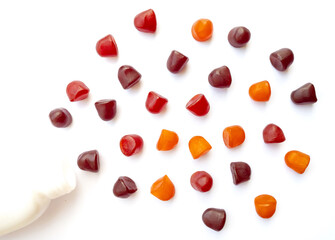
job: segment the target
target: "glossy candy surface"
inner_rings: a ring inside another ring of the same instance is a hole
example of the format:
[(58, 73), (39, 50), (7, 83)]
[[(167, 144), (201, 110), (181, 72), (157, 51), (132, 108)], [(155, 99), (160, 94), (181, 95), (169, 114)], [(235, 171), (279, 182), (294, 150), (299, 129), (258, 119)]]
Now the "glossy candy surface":
[(155, 92), (151, 91), (150, 91), (147, 96), (146, 102), (145, 105), (147, 110), (151, 113), (156, 114), (160, 113), (166, 104), (168, 103), (168, 99), (162, 96)]
[(120, 141), (120, 147), (121, 151), (124, 155), (128, 157), (133, 155), (136, 154), (142, 150), (143, 146), (143, 138), (138, 135), (134, 134), (130, 134), (122, 137)]
[(97, 150), (90, 150), (92, 151), (87, 151), (80, 154), (77, 160), (77, 164), (79, 168), (85, 171), (98, 172), (99, 170), (100, 163), (99, 160), (99, 154)]
[(118, 78), (121, 84), (124, 89), (128, 89), (132, 87), (139, 82), (141, 78), (141, 74), (135, 69), (131, 66), (127, 65), (124, 65), (120, 67), (118, 71)]
[(233, 162), (230, 164), (230, 168), (232, 175), (234, 184), (237, 185), (243, 182), (250, 180), (251, 173), (251, 169), (249, 165), (247, 163), (243, 162)]
[(178, 135), (174, 132), (169, 130), (163, 129), (160, 136), (156, 146), (157, 150), (162, 151), (168, 151), (173, 149), (177, 144), (179, 140), (179, 139)]
[(49, 117), (51, 122), (55, 127), (60, 128), (64, 128), (69, 126), (72, 122), (72, 117), (70, 113), (67, 109), (63, 108), (56, 108), (49, 113)]
[(289, 151), (285, 156), (285, 161), (286, 165), (295, 171), (300, 174), (303, 174), (308, 166), (310, 162), (310, 156), (306, 154), (299, 151), (293, 150), (294, 151)]
[(151, 187), (151, 194), (163, 201), (167, 201), (171, 199), (175, 194), (175, 189), (174, 185), (167, 175), (164, 175), (164, 176), (160, 178), (153, 183)]
[(157, 24), (155, 12), (151, 9), (149, 9), (147, 10), (142, 12), (136, 15), (134, 19), (134, 24), (137, 30), (142, 32), (149, 33), (154, 33), (156, 30)]
[(243, 47), (249, 42), (251, 35), (250, 31), (245, 27), (241, 26), (231, 29), (228, 35), (228, 40), (231, 45), (236, 48), (240, 48)]
[(229, 69), (227, 66), (223, 66), (213, 70), (209, 75), (208, 78), (210, 85), (216, 88), (227, 88), (231, 86), (232, 80), (231, 74)]
[(197, 159), (212, 149), (212, 147), (206, 140), (206, 139), (201, 136), (195, 136), (191, 138), (189, 142), (189, 149), (193, 158), (193, 159)]
[(117, 197), (124, 198), (128, 198), (129, 196), (137, 191), (137, 187), (134, 181), (130, 178), (126, 176), (122, 176), (118, 178), (113, 187), (113, 194)]
[(242, 127), (237, 125), (233, 125), (233, 126), (226, 127), (223, 131), (223, 140), (225, 145), (229, 148), (234, 148), (242, 144), (245, 140), (245, 133)]
[(83, 100), (87, 98), (89, 94), (89, 89), (83, 82), (79, 81), (72, 81), (67, 85), (66, 92), (68, 97), (71, 102), (79, 101)]
[(307, 83), (295, 90), (291, 93), (291, 99), (294, 103), (299, 104), (312, 104), (318, 101), (317, 100), (317, 99), (314, 85), (311, 83)]
[(212, 36), (213, 32), (213, 23), (208, 19), (198, 19), (192, 26), (192, 35), (194, 39), (201, 42), (209, 40)]
[(284, 71), (293, 63), (294, 59), (294, 55), (292, 51), (288, 48), (283, 48), (271, 53), (270, 57), (270, 61), (274, 68), (275, 68), (279, 71)]
[(179, 52), (175, 50), (173, 50), (170, 55), (167, 61), (167, 66), (168, 70), (172, 73), (177, 73), (183, 70), (187, 63), (189, 59), (186, 56)]
[(274, 124), (269, 124), (264, 128), (263, 133), (263, 139), (265, 143), (280, 143), (285, 141), (286, 139), (284, 134), (281, 128), (278, 126)]
[(193, 173), (190, 180), (191, 186), (196, 190), (201, 192), (205, 192), (209, 191), (212, 187), (213, 183), (213, 179), (212, 179), (211, 175), (204, 171), (198, 171), (194, 173)]
[(190, 101), (186, 104), (186, 108), (192, 113), (197, 116), (204, 116), (209, 112), (210, 108), (209, 102), (207, 101), (206, 97), (202, 94), (198, 94), (189, 100)]
[(99, 116), (102, 120), (107, 121), (111, 120), (115, 117), (117, 110), (117, 104), (115, 100), (109, 99), (105, 99), (98, 101), (95, 103), (95, 107), (97, 111)]
[(277, 201), (276, 200), (273, 196), (265, 194), (264, 194), (256, 197), (254, 201), (256, 211), (259, 216), (263, 218), (271, 218), (274, 214), (276, 210)]
[(226, 220), (226, 213), (224, 209), (214, 208), (208, 208), (203, 212), (202, 219), (205, 225), (210, 228), (216, 231), (218, 231), (222, 230), (225, 224)]
[(265, 80), (265, 81), (258, 82), (254, 84), (251, 85), (249, 89), (249, 95), (254, 101), (265, 102), (269, 100), (271, 95), (271, 88), (269, 82)]
[(98, 54), (102, 57), (114, 57), (118, 55), (118, 50), (117, 45), (113, 36), (109, 34), (109, 35), (106, 36), (98, 41), (96, 45), (96, 50)]

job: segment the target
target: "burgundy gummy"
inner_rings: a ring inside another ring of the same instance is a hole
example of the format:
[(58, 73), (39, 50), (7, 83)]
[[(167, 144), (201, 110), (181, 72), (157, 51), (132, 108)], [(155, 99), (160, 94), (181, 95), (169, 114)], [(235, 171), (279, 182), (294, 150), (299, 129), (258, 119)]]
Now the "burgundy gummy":
[(314, 85), (311, 83), (307, 83), (297, 89), (291, 93), (291, 99), (294, 103), (299, 104), (311, 104), (317, 102), (317, 99)]
[(137, 191), (137, 187), (134, 181), (130, 178), (125, 176), (122, 176), (118, 178), (118, 179), (115, 183), (113, 189), (113, 194), (117, 197), (123, 198), (127, 198), (132, 194)]
[(49, 113), (49, 117), (51, 122), (55, 127), (60, 128), (64, 128), (69, 126), (72, 122), (72, 117), (70, 113), (67, 109), (63, 108), (58, 108), (53, 110)]
[(99, 162), (99, 154), (97, 150), (93, 150), (89, 151), (86, 151), (79, 155), (77, 162), (79, 168), (85, 171), (98, 172), (99, 170), (100, 163)]
[(279, 71), (284, 71), (293, 63), (294, 59), (294, 55), (292, 51), (288, 48), (283, 48), (273, 52), (270, 56), (270, 61), (274, 68), (275, 68)]
[(223, 66), (213, 70), (209, 75), (208, 78), (208, 80), (211, 86), (218, 88), (226, 88), (230, 87), (232, 80), (230, 71), (228, 67), (227, 66)]
[(118, 78), (121, 84), (124, 89), (128, 89), (130, 88), (139, 82), (141, 78), (141, 74), (135, 69), (131, 66), (127, 65), (124, 65), (120, 67), (118, 71)]
[(251, 170), (250, 166), (247, 163), (243, 162), (232, 162), (230, 165), (231, 173), (232, 171), (233, 182), (236, 186), (237, 185), (243, 182), (250, 180)]
[(210, 228), (216, 231), (218, 231), (222, 230), (225, 224), (226, 220), (226, 213), (224, 209), (214, 208), (209, 208), (205, 210), (202, 216), (202, 219), (205, 225)]
[(173, 50), (170, 55), (167, 61), (167, 67), (169, 71), (173, 73), (177, 73), (181, 71), (185, 66), (187, 63), (189, 59), (186, 56), (175, 50)]
[(117, 109), (117, 104), (115, 100), (108, 99), (104, 99), (104, 100), (97, 101), (95, 104), (96, 109), (100, 118), (105, 121), (107, 121), (111, 120), (115, 117)]
[(241, 26), (231, 29), (228, 35), (228, 40), (231, 45), (236, 48), (240, 48), (244, 46), (249, 42), (251, 35), (250, 31), (245, 27)]

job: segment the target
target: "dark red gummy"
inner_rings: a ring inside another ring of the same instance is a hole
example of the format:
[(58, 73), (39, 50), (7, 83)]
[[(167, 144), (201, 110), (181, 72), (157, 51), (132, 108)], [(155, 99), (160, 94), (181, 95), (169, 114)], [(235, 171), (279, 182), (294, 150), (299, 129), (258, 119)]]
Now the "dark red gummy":
[(311, 83), (307, 83), (295, 90), (291, 93), (291, 99), (294, 103), (299, 104), (308, 104), (317, 102), (317, 99), (314, 85)]
[(250, 180), (251, 170), (250, 166), (247, 163), (243, 162), (231, 162), (230, 167), (233, 179), (233, 183), (236, 185), (237, 185), (243, 182)]
[(202, 192), (206, 192), (210, 190), (212, 186), (213, 182), (211, 175), (204, 171), (198, 171), (194, 173), (193, 173), (190, 180), (191, 186), (196, 190)]
[(69, 126), (72, 122), (72, 117), (70, 113), (67, 109), (63, 108), (58, 108), (53, 110), (49, 113), (49, 117), (51, 121), (51, 122), (55, 127), (60, 128), (64, 128)]
[(284, 71), (293, 63), (294, 59), (294, 55), (292, 51), (288, 48), (283, 48), (273, 52), (270, 56), (270, 61), (274, 68), (275, 68), (279, 71)]
[(192, 113), (197, 116), (203, 116), (207, 114), (209, 112), (210, 108), (209, 102), (207, 100), (203, 94), (197, 94), (187, 103), (186, 108)]
[(280, 143), (285, 141), (286, 140), (283, 132), (281, 128), (274, 124), (270, 124), (266, 126), (263, 131), (263, 138), (265, 143)]
[(151, 90), (148, 94), (145, 105), (148, 111), (154, 114), (156, 114), (160, 112), (167, 103), (169, 101), (166, 98), (152, 91)]
[(218, 88), (226, 88), (230, 87), (232, 80), (229, 68), (227, 66), (223, 66), (213, 70), (209, 75), (208, 78), (208, 80), (211, 86)]
[(245, 27), (241, 26), (231, 29), (228, 35), (228, 40), (231, 45), (236, 48), (240, 48), (244, 46), (249, 42), (251, 35), (250, 31)]
[(117, 110), (117, 104), (115, 100), (108, 99), (104, 99), (104, 100), (97, 101), (95, 104), (96, 109), (100, 118), (105, 121), (107, 121), (111, 120), (115, 117)]
[(126, 156), (128, 156), (128, 157), (137, 153), (143, 148), (143, 140), (139, 135), (133, 134), (129, 134), (131, 135), (126, 135), (121, 138), (120, 143), (120, 148), (122, 153)]
[(85, 171), (98, 172), (100, 163), (99, 162), (99, 154), (97, 150), (92, 150), (90, 151), (86, 151), (79, 155), (77, 162), (79, 168)]
[(113, 188), (113, 192), (116, 197), (124, 198), (128, 198), (130, 195), (137, 191), (137, 187), (134, 181), (130, 178), (125, 176), (122, 176), (118, 178), (118, 179), (115, 183)]
[(98, 41), (96, 45), (96, 50), (98, 54), (102, 57), (112, 57), (117, 56), (118, 52), (118, 49), (115, 40), (112, 35), (108, 35)]
[(144, 11), (135, 16), (134, 20), (134, 24), (137, 30), (142, 32), (149, 33), (155, 33), (157, 24), (155, 12), (151, 9), (148, 10)]
[(139, 82), (141, 78), (141, 74), (131, 66), (127, 65), (124, 65), (120, 67), (118, 71), (118, 78), (121, 84), (124, 89), (128, 89), (130, 88)]
[(72, 102), (77, 101), (79, 101), (87, 98), (90, 90), (89, 89), (83, 82), (79, 81), (72, 81), (67, 85), (66, 92), (70, 101)]
[(222, 230), (225, 224), (226, 220), (226, 213), (224, 209), (214, 208), (209, 208), (205, 210), (202, 216), (202, 219), (205, 225), (210, 228), (216, 231), (218, 231)]
[(177, 73), (181, 71), (186, 65), (189, 59), (186, 56), (175, 50), (173, 50), (170, 55), (167, 61), (167, 67), (169, 71), (173, 73)]

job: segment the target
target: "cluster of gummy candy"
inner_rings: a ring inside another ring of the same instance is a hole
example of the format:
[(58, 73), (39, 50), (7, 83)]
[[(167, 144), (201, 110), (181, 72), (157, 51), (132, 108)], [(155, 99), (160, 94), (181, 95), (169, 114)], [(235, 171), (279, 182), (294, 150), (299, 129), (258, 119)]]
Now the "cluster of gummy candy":
[[(175, 193), (175, 186), (166, 174), (151, 185), (151, 192), (154, 196), (163, 201), (171, 200)], [(254, 201), (256, 212), (261, 218), (270, 218), (275, 213), (277, 201), (272, 195), (263, 194), (256, 197)], [(300, 174), (304, 173), (310, 162), (310, 156), (297, 150), (291, 150), (285, 156), (285, 161), (288, 167)], [(226, 219), (226, 213), (224, 209), (214, 208), (209, 208), (204, 211), (202, 218), (206, 226), (218, 231), (224, 227)], [(139, 31), (147, 33), (155, 33), (157, 24), (156, 17), (154, 10), (150, 9), (138, 14), (134, 20), (134, 25)], [(226, 65), (213, 70), (208, 77), (209, 84), (216, 88), (229, 88), (232, 81), (230, 70)], [(270, 54), (270, 63), (279, 71), (284, 71), (293, 63), (294, 55), (290, 49), (282, 48)], [(308, 83), (292, 92), (291, 97), (292, 101), (297, 104), (311, 104), (317, 101), (314, 84)], [(223, 132), (223, 142), (229, 148), (234, 148), (242, 144), (245, 139), (245, 132), (241, 126), (234, 125), (225, 128)], [(120, 141), (120, 148), (123, 154), (128, 157), (141, 151), (143, 144), (143, 140), (139, 135), (131, 134), (122, 137)], [(128, 90), (140, 81), (141, 75), (136, 69), (128, 65), (119, 67), (118, 78), (123, 88)], [(201, 42), (209, 40), (213, 32), (213, 23), (208, 19), (199, 19), (193, 24), (191, 31), (194, 39)], [(99, 172), (99, 154), (97, 150), (92, 150), (80, 154), (77, 161), (79, 168), (83, 170), (95, 172)], [(137, 191), (137, 186), (131, 178), (124, 176), (120, 176), (114, 185), (113, 192), (116, 197), (126, 198)], [(105, 121), (111, 120), (116, 116), (117, 104), (114, 99), (103, 99), (95, 103), (96, 110), (101, 119)], [(203, 94), (196, 94), (186, 105), (186, 109), (197, 116), (204, 116), (210, 111), (209, 103)], [(204, 171), (198, 171), (191, 175), (190, 184), (196, 191), (206, 192), (211, 189), (213, 182), (211, 175)], [(97, 53), (102, 57), (114, 57), (118, 55), (117, 45), (112, 35), (108, 35), (98, 41), (96, 45)], [(239, 184), (248, 181), (251, 175), (251, 168), (246, 162), (232, 162), (230, 166), (234, 184)], [(245, 46), (250, 39), (250, 31), (245, 27), (240, 26), (232, 29), (228, 35), (228, 41), (233, 47), (240, 48)], [(268, 81), (261, 81), (250, 86), (249, 95), (255, 101), (267, 102), (271, 95), (271, 88)], [(87, 98), (90, 90), (82, 81), (74, 81), (68, 84), (66, 91), (70, 101), (79, 101)], [(177, 133), (163, 128), (156, 146), (158, 151), (168, 151), (173, 149), (177, 144), (179, 140)], [(189, 149), (192, 157), (196, 159), (207, 153), (212, 148), (208, 141), (201, 136), (193, 136), (189, 142)], [(154, 114), (160, 113), (169, 100), (156, 92), (150, 91), (148, 95), (145, 104), (148, 111)], [(55, 127), (68, 127), (72, 121), (72, 115), (65, 108), (57, 108), (50, 112), (49, 118)], [(188, 57), (179, 52), (174, 50), (167, 59), (167, 69), (176, 75), (184, 68), (188, 61)], [(285, 141), (285, 136), (281, 128), (274, 124), (268, 124), (263, 131), (263, 138), (265, 143), (280, 143)]]

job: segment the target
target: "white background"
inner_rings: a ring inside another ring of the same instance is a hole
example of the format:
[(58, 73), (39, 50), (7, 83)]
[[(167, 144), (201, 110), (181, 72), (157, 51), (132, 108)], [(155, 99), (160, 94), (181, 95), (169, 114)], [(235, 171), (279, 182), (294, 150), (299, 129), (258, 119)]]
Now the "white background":
[[(25, 184), (32, 178), (38, 179), (44, 170), (38, 162), (66, 160), (73, 166), (77, 175), (77, 188), (70, 194), (53, 201), (43, 216), (29, 226), (0, 238), (4, 240), (61, 239), (274, 239), (335, 239), (334, 154), (334, 62), (335, 44), (334, 26), (335, 18), (330, 1), (113, 1), (0, 1), (0, 87), (1, 121), (0, 128), (1, 150), (1, 186), (14, 183)], [(162, 202), (150, 194), (151, 184), (167, 173), (176, 188), (175, 198), (167, 202)], [(297, 106), (290, 101), (290, 92), (310, 81), (315, 85), (318, 101), (315, 105)], [(210, 207), (224, 208), (227, 213), (226, 225), (222, 231), (216, 232), (206, 227), (201, 220), (202, 211)], [(282, 47), (290, 47), (295, 55), (294, 63), (287, 72), (280, 73), (270, 65), (269, 54)], [(273, 195), (278, 201), (276, 214), (270, 219), (261, 219), (254, 210), (254, 197), (264, 193)], [(141, 33), (134, 28), (133, 20), (136, 13), (153, 8), (157, 17), (157, 32), (153, 34)], [(302, 176), (285, 166), (284, 157), (289, 150), (299, 150), (310, 155), (312, 161)], [(82, 172), (76, 165), (78, 154), (95, 148), (100, 152), (101, 168), (99, 173)], [(140, 134), (144, 140), (144, 150), (137, 155), (127, 158), (119, 150), (119, 140), (124, 134)], [(208, 83), (207, 77), (212, 70), (225, 64), (230, 68), (233, 80), (230, 89), (214, 89)], [(191, 37), (191, 26), (198, 18), (209, 18), (213, 21), (214, 31), (211, 41), (198, 43)], [(226, 148), (221, 137), (224, 127), (240, 124), (246, 132), (246, 141), (236, 149)], [(118, 68), (123, 64), (131, 65), (143, 75), (140, 84), (128, 90), (123, 89), (117, 79)], [(111, 191), (118, 176), (129, 176), (137, 183), (138, 191), (128, 199), (117, 199)], [(95, 51), (96, 41), (108, 34), (114, 35), (120, 54), (116, 59), (101, 58)], [(193, 115), (185, 109), (186, 102), (197, 93), (204, 93), (210, 103), (211, 109), (208, 115), (200, 118)], [(251, 181), (237, 186), (233, 184), (229, 166), (232, 161), (245, 161), (252, 167)], [(230, 46), (227, 40), (228, 31), (235, 26), (246, 26), (251, 32), (251, 39), (246, 48), (236, 49)], [(66, 96), (66, 85), (73, 80), (82, 80), (91, 90), (89, 98), (85, 101), (71, 103)], [(256, 103), (249, 98), (248, 91), (250, 85), (261, 80), (268, 80), (273, 91), (268, 103)], [(189, 184), (191, 173), (202, 169), (211, 174), (214, 180), (213, 188), (207, 193), (196, 192)], [(49, 111), (58, 107), (66, 107), (73, 115), (73, 123), (68, 129), (58, 129), (52, 126), (48, 118)], [(116, 99), (118, 106), (117, 117), (109, 122), (102, 121), (95, 110), (94, 102), (106, 98)], [(194, 161), (188, 149), (188, 140), (197, 134), (206, 138), (213, 148), (206, 156)], [(177, 132), (181, 141), (171, 152), (158, 152), (155, 147), (162, 128)], [(172, 50), (177, 50), (189, 57), (187, 68), (181, 74), (173, 75), (166, 69), (166, 60)], [(169, 100), (166, 110), (158, 115), (150, 114), (143, 105), (149, 91), (155, 91)], [(265, 145), (262, 138), (262, 130), (270, 122), (282, 127), (287, 140), (281, 144)], [(2, 191), (0, 199), (6, 198), (6, 192)]]

